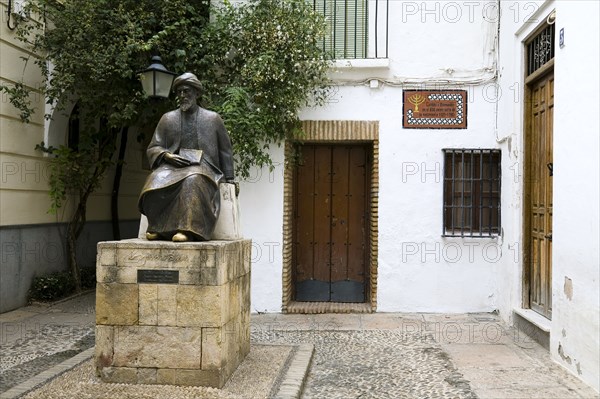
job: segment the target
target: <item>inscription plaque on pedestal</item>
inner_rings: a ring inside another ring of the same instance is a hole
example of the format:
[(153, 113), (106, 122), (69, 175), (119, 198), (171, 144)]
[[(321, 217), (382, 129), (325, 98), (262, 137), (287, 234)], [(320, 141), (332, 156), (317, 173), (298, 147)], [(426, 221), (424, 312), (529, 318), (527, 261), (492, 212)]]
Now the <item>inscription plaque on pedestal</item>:
[(137, 272), (137, 283), (160, 284), (179, 284), (179, 270), (150, 270), (138, 269)]
[(415, 129), (467, 129), (467, 92), (463, 90), (404, 90), (403, 95), (403, 127)]

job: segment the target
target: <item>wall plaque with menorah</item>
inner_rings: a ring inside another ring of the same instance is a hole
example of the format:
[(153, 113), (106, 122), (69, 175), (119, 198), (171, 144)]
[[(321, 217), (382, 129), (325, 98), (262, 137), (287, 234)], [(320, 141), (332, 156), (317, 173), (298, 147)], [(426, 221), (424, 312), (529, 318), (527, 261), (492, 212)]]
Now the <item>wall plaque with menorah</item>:
[(403, 95), (403, 127), (414, 129), (467, 129), (467, 91), (463, 90), (404, 90)]

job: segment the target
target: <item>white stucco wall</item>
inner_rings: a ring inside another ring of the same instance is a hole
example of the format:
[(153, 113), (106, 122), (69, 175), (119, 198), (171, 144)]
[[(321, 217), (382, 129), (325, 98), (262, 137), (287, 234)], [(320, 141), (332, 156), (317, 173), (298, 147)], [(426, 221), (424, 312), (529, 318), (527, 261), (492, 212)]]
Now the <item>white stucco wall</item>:
[[(599, 251), (599, 213), (600, 151), (598, 110), (599, 102), (599, 31), (597, 19), (600, 10), (598, 2), (582, 1), (539, 1), (526, 14), (532, 18), (514, 18), (513, 3), (504, 3), (503, 15), (512, 17), (502, 19), (500, 44), (500, 86), (503, 93), (514, 96), (511, 102), (506, 98), (499, 102), (499, 135), (510, 136), (516, 184), (511, 187), (511, 193), (503, 192), (513, 200), (512, 222), (515, 226), (505, 238), (522, 246), (522, 195), (524, 55), (522, 43), (552, 10), (556, 10), (556, 26), (554, 128), (553, 226), (552, 287), (552, 320), (548, 321), (550, 328), (550, 353), (555, 360), (597, 390), (599, 389), (600, 328)], [(523, 264), (521, 260), (511, 268), (499, 269), (497, 284), (501, 294), (499, 302), (500, 315), (507, 321), (511, 321), (512, 310), (522, 307), (522, 282)], [(559, 31), (564, 28), (565, 46), (559, 47)]]
[[(340, 84), (327, 106), (306, 109), (300, 114), (303, 120), (378, 120), (380, 125), (380, 151), (378, 311), (447, 312), (488, 312), (498, 308), (498, 269), (514, 268), (514, 257), (504, 237), (481, 239), (442, 238), (443, 148), (501, 148), (503, 152), (503, 170), (510, 161), (507, 157), (507, 142), (498, 143), (495, 129), (496, 113), (494, 69), (497, 20), (495, 2), (483, 2), (479, 4), (448, 8), (445, 3), (390, 2), (389, 68), (343, 68), (331, 73)], [(241, 204), (244, 235), (254, 240), (252, 302), (252, 310), (276, 312), (281, 310), (282, 274), (281, 256), (283, 212), (283, 169), (280, 164), (272, 174), (265, 170), (242, 185)], [(464, 130), (415, 130), (402, 128), (402, 88), (431, 88), (464, 89), (468, 91), (468, 128)], [(510, 226), (511, 201), (503, 193), (502, 202), (503, 225)], [(380, 83), (377, 89), (358, 82), (376, 78)], [(283, 162), (283, 148), (272, 151), (277, 163)], [(502, 190), (511, 184), (511, 176), (503, 172)]]
[[(598, 115), (600, 82), (598, 72), (600, 68), (599, 61), (600, 33), (598, 21), (600, 7), (598, 2), (580, 1), (567, 2), (556, 1), (557, 31), (565, 29), (565, 46), (557, 49), (555, 72), (554, 164), (556, 165), (554, 183), (553, 296), (553, 316), (551, 334), (551, 353), (554, 359), (599, 390), (600, 327), (599, 250), (599, 221), (600, 143), (599, 139), (600, 125)], [(570, 284), (572, 288), (572, 295), (568, 294)]]
[[(461, 14), (450, 14), (449, 2), (390, 2), (389, 67), (341, 68), (331, 73), (339, 85), (327, 106), (302, 110), (303, 120), (376, 120), (380, 123), (379, 199), (378, 311), (435, 312), (482, 312), (498, 310), (504, 321), (512, 322), (513, 309), (522, 308), (523, 138), (524, 55), (522, 42), (553, 9), (557, 10), (557, 32), (565, 27), (566, 46), (556, 49), (555, 88), (554, 163), (553, 318), (551, 322), (550, 348), (553, 358), (598, 390), (599, 291), (598, 286), (599, 197), (598, 86), (598, 3), (586, 1), (502, 2), (499, 55), (496, 46), (497, 18), (493, 12), (496, 2), (485, 2), (478, 5), (457, 3)], [(502, 150), (502, 235), (493, 239), (442, 238), (442, 148), (498, 148)], [(254, 239), (252, 294), (252, 310), (276, 312), (281, 310), (281, 262), (283, 207), (283, 148), (271, 150), (277, 165), (274, 172), (260, 171), (242, 186), (243, 234)], [(402, 128), (402, 92), (403, 88), (460, 88), (468, 90), (468, 128), (464, 130), (411, 130)], [(368, 82), (373, 79), (378, 80), (377, 88), (370, 88)], [(572, 284), (572, 296), (564, 287)], [(499, 80), (492, 78), (497, 71)]]
[(260, 169), (256, 168), (252, 169), (250, 177), (240, 184), (240, 201), (242, 233), (245, 237), (252, 239), (251, 309), (254, 312), (277, 312), (281, 310), (282, 296), (282, 257), (283, 205), (283, 149), (275, 146), (270, 153), (275, 167), (272, 172), (267, 167)]
[[(302, 114), (303, 119), (333, 119), (378, 120), (380, 124), (380, 138), (379, 243), (378, 311), (415, 311), (460, 312), (491, 311), (496, 308), (495, 269), (506, 261), (506, 248), (501, 239), (470, 239), (442, 238), (443, 148), (497, 148), (494, 132), (494, 104), (483, 99), (480, 86), (469, 91), (468, 118), (469, 128), (465, 130), (410, 130), (402, 128), (402, 88), (384, 86), (378, 90), (365, 87), (341, 87), (335, 103), (323, 108), (307, 110)], [(498, 248), (505, 253), (498, 257)]]
[[(426, 11), (414, 2), (391, 2), (390, 35), (389, 67), (343, 68), (331, 73), (340, 85), (326, 107), (304, 109), (300, 118), (307, 120), (376, 120), (380, 123), (379, 198), (378, 311), (435, 312), (484, 312), (498, 310), (504, 321), (512, 322), (513, 309), (522, 308), (523, 141), (524, 41), (553, 9), (557, 9), (556, 32), (565, 27), (566, 46), (556, 49), (555, 88), (554, 163), (553, 318), (550, 322), (550, 350), (553, 358), (598, 390), (599, 318), (598, 262), (599, 147), (598, 136), (598, 3), (585, 1), (502, 2), (499, 55), (496, 46), (497, 19), (491, 11), (495, 3), (485, 2), (480, 6), (460, 4), (463, 18), (450, 18), (444, 2), (426, 4)], [(498, 148), (502, 150), (502, 235), (493, 239), (442, 238), (442, 196), (443, 148)], [(254, 310), (276, 312), (281, 310), (281, 259), (283, 212), (283, 149), (272, 149), (278, 166), (273, 174), (263, 170), (242, 186), (242, 207), (253, 211), (243, 215), (244, 234), (254, 239), (252, 305)], [(402, 128), (402, 89), (407, 88), (462, 88), (468, 90), (468, 128), (464, 130), (411, 130)], [(370, 88), (368, 82), (373, 79), (378, 80), (377, 88)], [(572, 294), (564, 287), (572, 284)], [(500, 80), (492, 79), (497, 71)]]

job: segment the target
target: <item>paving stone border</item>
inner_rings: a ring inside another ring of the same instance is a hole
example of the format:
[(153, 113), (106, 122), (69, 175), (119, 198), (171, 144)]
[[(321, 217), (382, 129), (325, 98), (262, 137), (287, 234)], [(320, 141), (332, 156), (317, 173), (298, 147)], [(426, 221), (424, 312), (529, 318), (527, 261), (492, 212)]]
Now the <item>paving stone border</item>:
[[(3, 341), (0, 345), (0, 350), (2, 354), (0, 358), (0, 392), (6, 391), (32, 378), (43, 371), (47, 370), (94, 346), (94, 333), (92, 324), (74, 322), (70, 324), (64, 320), (68, 317), (63, 313), (50, 313), (43, 319), (36, 319), (19, 322), (13, 322), (11, 326), (17, 330), (13, 335), (18, 335), (19, 339), (9, 339), (8, 334), (3, 335)], [(4, 333), (8, 330), (10, 324), (2, 324)], [(56, 321), (52, 317), (57, 317)]]
[(297, 399), (301, 396), (312, 360), (314, 352), (314, 345), (308, 344), (301, 344), (294, 353), (286, 373), (281, 382), (278, 391), (274, 396), (275, 399)]
[(0, 394), (0, 399), (10, 399), (17, 398), (48, 382), (62, 374), (70, 370), (89, 359), (94, 355), (94, 348), (90, 348), (61, 363), (50, 368), (14, 387)]

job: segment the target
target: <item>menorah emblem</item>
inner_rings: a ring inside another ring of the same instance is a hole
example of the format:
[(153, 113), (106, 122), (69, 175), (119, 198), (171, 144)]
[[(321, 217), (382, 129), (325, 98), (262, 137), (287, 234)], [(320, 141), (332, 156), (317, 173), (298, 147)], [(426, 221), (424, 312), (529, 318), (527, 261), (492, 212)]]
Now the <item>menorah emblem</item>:
[(419, 105), (425, 102), (425, 97), (419, 94), (417, 94), (410, 96), (408, 99), (409, 102), (415, 106), (414, 111), (415, 113), (419, 112)]

